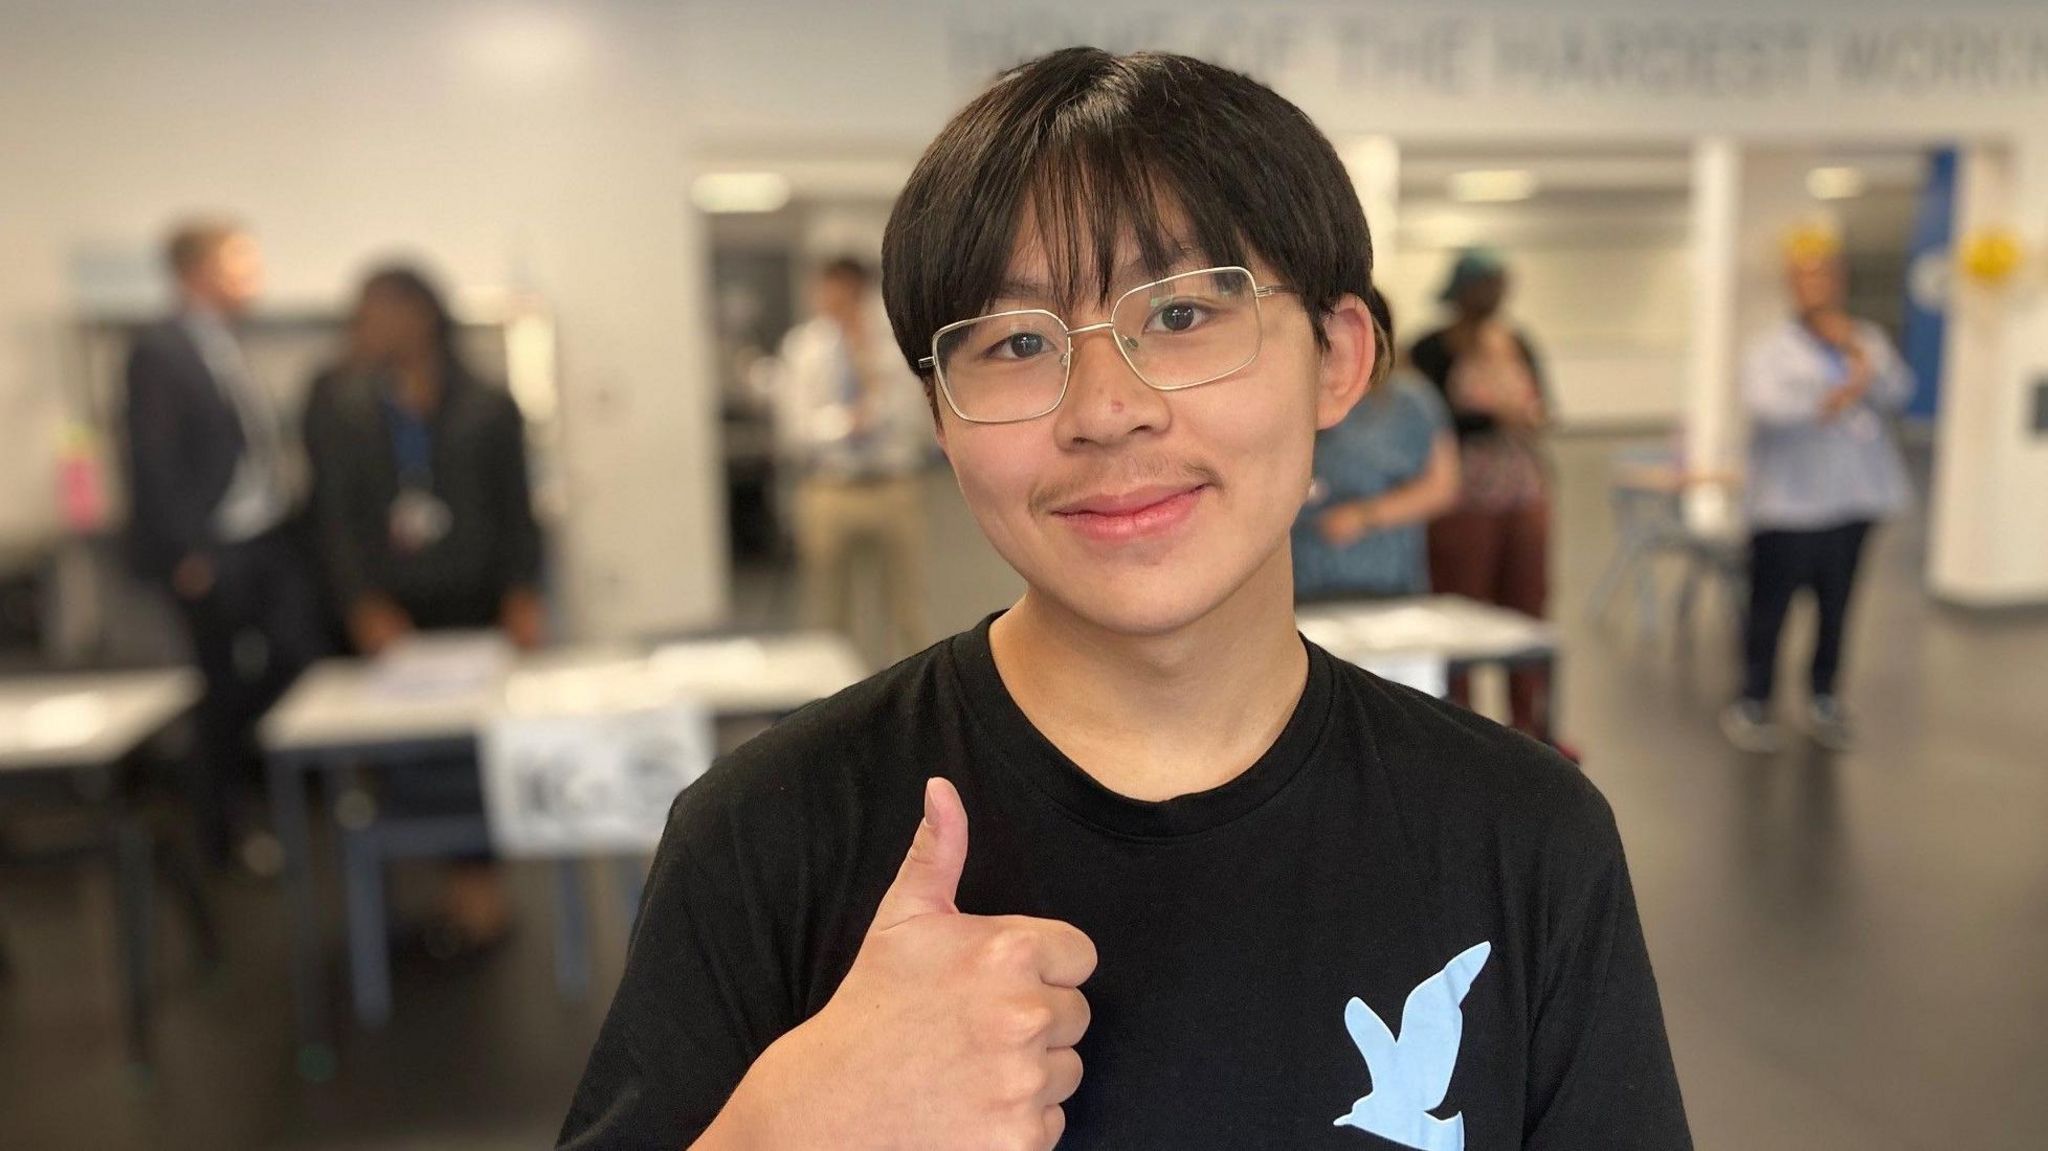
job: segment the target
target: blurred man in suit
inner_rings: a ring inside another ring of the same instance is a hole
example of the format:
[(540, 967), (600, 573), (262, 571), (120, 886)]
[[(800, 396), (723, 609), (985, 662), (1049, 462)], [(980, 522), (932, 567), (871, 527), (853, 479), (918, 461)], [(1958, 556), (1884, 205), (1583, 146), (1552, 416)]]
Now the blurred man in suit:
[(235, 326), (261, 289), (261, 252), (248, 232), (231, 222), (198, 219), (175, 228), (164, 253), (178, 293), (176, 314), (137, 335), (126, 370), (131, 554), (139, 574), (169, 591), (187, 627), (193, 653), (206, 681), (192, 791), (204, 848), (219, 862), (236, 846), (246, 847), (243, 862), (266, 871), (265, 839), (254, 835), (248, 800), (260, 763), (252, 741), (254, 723), (319, 651), (317, 603), (304, 560), (287, 533), (296, 501), (289, 445), (274, 399), (249, 370)]

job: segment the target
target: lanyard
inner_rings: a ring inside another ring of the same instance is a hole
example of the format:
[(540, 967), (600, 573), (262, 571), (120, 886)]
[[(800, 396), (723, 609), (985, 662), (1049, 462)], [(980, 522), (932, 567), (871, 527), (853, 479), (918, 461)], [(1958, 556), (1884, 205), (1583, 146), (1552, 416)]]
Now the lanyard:
[(402, 487), (429, 490), (433, 488), (433, 454), (432, 429), (428, 421), (420, 417), (388, 398), (381, 400), (392, 441), (393, 455)]

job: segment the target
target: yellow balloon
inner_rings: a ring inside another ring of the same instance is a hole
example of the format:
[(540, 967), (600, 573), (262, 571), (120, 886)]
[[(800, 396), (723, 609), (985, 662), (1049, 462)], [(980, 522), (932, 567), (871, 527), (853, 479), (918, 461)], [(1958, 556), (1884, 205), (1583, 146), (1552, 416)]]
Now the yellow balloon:
[(1989, 286), (1997, 286), (2011, 279), (2023, 261), (2023, 252), (2017, 236), (2008, 229), (1986, 229), (1965, 237), (1959, 249), (1959, 264), (1964, 274), (1977, 283)]

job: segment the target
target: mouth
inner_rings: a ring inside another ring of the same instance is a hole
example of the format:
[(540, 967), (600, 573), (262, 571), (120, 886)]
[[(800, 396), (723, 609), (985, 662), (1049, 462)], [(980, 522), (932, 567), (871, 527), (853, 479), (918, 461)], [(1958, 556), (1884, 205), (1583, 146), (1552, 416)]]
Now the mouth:
[(1180, 526), (1193, 514), (1210, 485), (1203, 483), (1190, 485), (1153, 486), (1126, 491), (1091, 495), (1052, 510), (1054, 518), (1087, 538), (1100, 542), (1121, 542), (1163, 535)]

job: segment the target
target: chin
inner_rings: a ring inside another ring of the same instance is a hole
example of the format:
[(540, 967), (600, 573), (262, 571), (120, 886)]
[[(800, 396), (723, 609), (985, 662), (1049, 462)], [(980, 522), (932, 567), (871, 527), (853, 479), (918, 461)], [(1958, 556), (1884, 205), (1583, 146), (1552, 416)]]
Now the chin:
[(1035, 592), (1091, 626), (1113, 634), (1137, 638), (1168, 635), (1199, 622), (1218, 608), (1245, 581), (1224, 579), (1218, 573), (1159, 570), (1098, 575), (1090, 581), (1087, 571), (1068, 567), (1053, 579), (1029, 581)]

